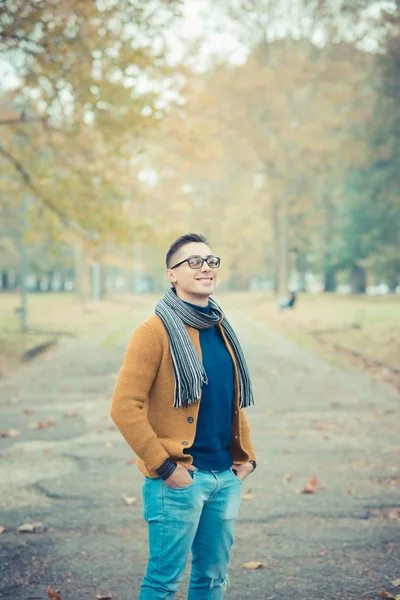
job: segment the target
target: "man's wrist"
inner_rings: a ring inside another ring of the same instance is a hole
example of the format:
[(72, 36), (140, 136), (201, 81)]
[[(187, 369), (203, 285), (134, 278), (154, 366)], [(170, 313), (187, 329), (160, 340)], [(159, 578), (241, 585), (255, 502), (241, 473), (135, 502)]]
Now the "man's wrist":
[(253, 472), (256, 469), (257, 465), (256, 461), (252, 460), (247, 461), (253, 466)]
[(155, 471), (158, 476), (159, 477), (164, 480), (168, 479), (173, 473), (176, 469), (178, 464), (174, 462), (171, 458), (167, 458)]

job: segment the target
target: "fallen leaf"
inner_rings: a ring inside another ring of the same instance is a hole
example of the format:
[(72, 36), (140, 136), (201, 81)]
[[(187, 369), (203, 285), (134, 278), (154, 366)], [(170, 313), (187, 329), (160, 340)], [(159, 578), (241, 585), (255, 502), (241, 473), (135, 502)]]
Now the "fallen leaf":
[(6, 529), (4, 526), (0, 526), (0, 534), (2, 534)]
[(318, 556), (324, 556), (328, 553), (324, 550), (321, 550), (318, 552)]
[(47, 529), (42, 522), (35, 522), (33, 523), (26, 523), (18, 527), (17, 530), (20, 533), (39, 533), (43, 532)]
[(55, 590), (50, 586), (48, 586), (47, 590), (47, 594), (50, 600), (61, 600), (61, 598), (57, 591)]
[(16, 429), (10, 429), (8, 432), (8, 436), (11, 437), (17, 437), (21, 435), (21, 431)]
[(251, 490), (249, 490), (242, 495), (242, 499), (245, 500), (254, 500), (257, 496), (257, 495), (252, 493)]
[(246, 569), (253, 570), (264, 567), (263, 563), (254, 561), (250, 561), (245, 563), (242, 566), (242, 568)]
[(283, 478), (282, 479), (283, 482), (287, 483), (292, 481), (292, 476), (289, 474), (285, 474)]
[(319, 430), (326, 430), (327, 428), (327, 426), (320, 422), (316, 422), (315, 424), (315, 428)]
[(132, 505), (138, 500), (136, 499), (138, 498), (134, 497), (127, 496), (123, 494), (122, 497), (126, 504), (128, 505)]
[(28, 424), (28, 428), (33, 429), (45, 429), (56, 424), (55, 418), (51, 418), (46, 421), (32, 422)]
[(35, 412), (31, 409), (27, 408), (23, 410), (24, 414), (29, 415), (33, 414)]
[(96, 599), (99, 600), (112, 600), (112, 594), (109, 593), (109, 594), (104, 595), (100, 594), (96, 594)]
[(396, 579), (391, 582), (393, 586), (397, 587), (400, 586), (400, 578), (398, 579)]
[(355, 489), (353, 488), (348, 488), (347, 493), (353, 495), (355, 494)]
[(390, 599), (391, 600), (396, 600), (394, 596), (392, 594), (385, 590), (380, 590), (379, 593), (380, 596), (386, 598)]
[(394, 509), (388, 513), (388, 518), (394, 520), (400, 520), (400, 509)]
[(318, 486), (318, 480), (316, 476), (312, 476), (308, 481), (301, 493), (307, 494), (311, 494), (317, 492)]

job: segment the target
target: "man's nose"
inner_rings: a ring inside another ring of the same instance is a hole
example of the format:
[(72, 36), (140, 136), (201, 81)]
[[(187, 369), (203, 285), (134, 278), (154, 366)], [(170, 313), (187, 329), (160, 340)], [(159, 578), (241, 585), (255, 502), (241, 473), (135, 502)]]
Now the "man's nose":
[(200, 270), (203, 272), (209, 272), (211, 269), (206, 261), (203, 261), (203, 262), (202, 266)]

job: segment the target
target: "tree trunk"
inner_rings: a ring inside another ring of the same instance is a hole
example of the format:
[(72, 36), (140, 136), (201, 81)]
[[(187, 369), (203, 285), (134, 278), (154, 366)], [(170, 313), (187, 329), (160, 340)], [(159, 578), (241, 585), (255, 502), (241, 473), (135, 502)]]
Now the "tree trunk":
[(280, 298), (288, 297), (288, 228), (286, 203), (285, 199), (275, 205), (277, 211), (276, 218), (276, 226), (277, 228), (275, 234), (277, 238), (276, 244), (277, 254), (276, 258), (277, 262), (277, 282), (278, 294)]
[(4, 290), (8, 290), (9, 288), (9, 277), (8, 272), (2, 272), (1, 277), (1, 288)]
[(273, 273), (274, 281), (274, 293), (278, 296), (279, 290), (279, 254), (278, 241), (279, 219), (279, 212), (278, 203), (274, 201), (273, 206), (273, 227), (274, 259), (274, 275)]
[(391, 293), (395, 293), (398, 285), (398, 278), (396, 277), (392, 277), (388, 280), (388, 284), (389, 290)]
[(83, 240), (77, 237), (74, 244), (75, 256), (75, 287), (78, 300), (84, 305), (90, 300), (91, 276), (87, 251)]
[(324, 292), (335, 292), (336, 290), (336, 274), (335, 270), (331, 269), (327, 269), (324, 274)]
[(353, 294), (360, 294), (366, 292), (366, 274), (364, 269), (357, 265), (353, 265), (351, 273), (351, 289)]
[(329, 195), (325, 195), (323, 199), (324, 217), (324, 226), (323, 231), (325, 247), (324, 252), (324, 292), (336, 292), (336, 272), (332, 264), (332, 246), (334, 239), (334, 219), (335, 215), (334, 206)]
[(100, 261), (100, 294), (102, 299), (106, 296), (107, 292), (107, 276), (108, 270), (106, 265)]

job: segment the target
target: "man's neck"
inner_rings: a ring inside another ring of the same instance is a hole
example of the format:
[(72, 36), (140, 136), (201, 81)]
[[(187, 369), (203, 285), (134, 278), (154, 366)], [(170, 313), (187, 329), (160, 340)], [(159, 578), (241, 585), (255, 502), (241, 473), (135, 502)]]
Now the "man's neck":
[(207, 307), (207, 306), (209, 302), (209, 296), (200, 296), (182, 293), (183, 292), (177, 292), (177, 296), (182, 300), (191, 304), (201, 307)]

